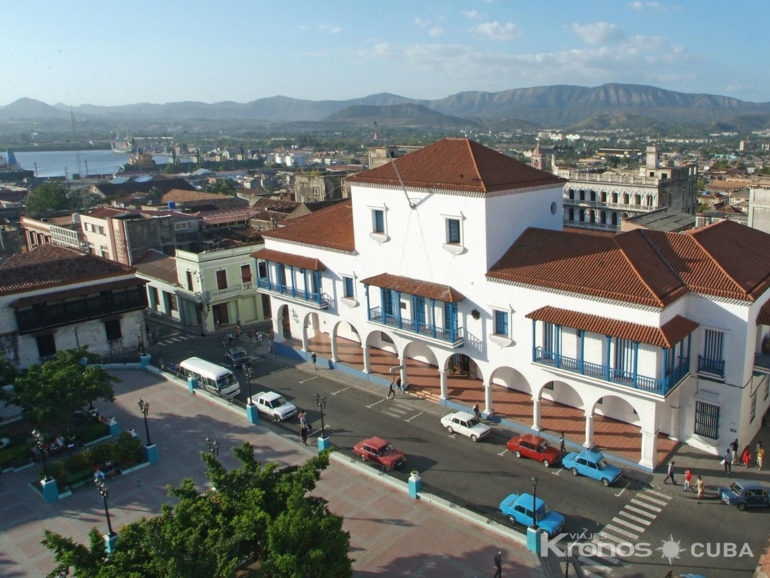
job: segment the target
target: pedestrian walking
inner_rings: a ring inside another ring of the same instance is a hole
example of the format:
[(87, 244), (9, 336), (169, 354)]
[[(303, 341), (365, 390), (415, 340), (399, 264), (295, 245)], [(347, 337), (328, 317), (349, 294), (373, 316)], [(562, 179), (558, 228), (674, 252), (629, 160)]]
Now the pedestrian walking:
[(306, 413), (304, 410), (300, 410), (298, 414), (298, 418), (300, 423), (301, 428), (306, 427), (307, 423), (307, 418)]
[(271, 355), (273, 352), (273, 340), (271, 336), (268, 340), (268, 351)]
[(396, 381), (396, 387), (400, 393), (404, 394), (406, 389), (403, 385), (403, 383), (401, 377), (398, 377)]
[(473, 405), (472, 410), (475, 416), (480, 420), (482, 419), (482, 418), (478, 402), (477, 402)]
[(757, 467), (758, 471), (763, 469), (763, 464), (765, 451), (762, 445), (761, 441), (756, 445), (758, 445), (757, 454), (756, 452), (757, 462)]
[(393, 399), (395, 396), (394, 387), (394, 383), (391, 381), (389, 385), (389, 389), (387, 395), (387, 399)]
[(300, 437), (303, 444), (307, 446), (308, 430), (306, 425), (302, 425), (300, 429)]
[(560, 444), (560, 453), (564, 454), (565, 452), (565, 435), (563, 431), (560, 434), (559, 440)]
[(724, 466), (724, 470), (727, 474), (731, 472), (732, 458), (732, 453), (730, 447), (728, 447), (725, 452), (722, 462)]
[(685, 470), (684, 479), (684, 487), (683, 491), (686, 492), (691, 490), (691, 486), (692, 474), (691, 470), (687, 469)]
[(258, 332), (256, 337), (258, 346), (261, 347), (263, 343), (263, 337), (261, 332)]
[(739, 457), (738, 453), (739, 451), (739, 446), (738, 439), (735, 439), (730, 445), (730, 447), (732, 451), (732, 457), (733, 459), (732, 464), (737, 466)]
[(697, 504), (699, 504), (704, 495), (705, 489), (705, 485), (701, 477), (702, 476), (698, 476), (695, 484), (695, 488), (697, 492)]
[(312, 363), (315, 370), (317, 370), (317, 356), (315, 352), (312, 352), (311, 357)]
[(502, 552), (498, 551), (494, 558), (494, 560), (496, 571), (494, 578), (502, 578)]
[(751, 461), (751, 457), (750, 446), (746, 445), (743, 450), (742, 454), (741, 455), (741, 460), (744, 466), (744, 468), (748, 468), (749, 465)]
[(674, 467), (675, 461), (674, 463), (673, 461), (669, 463), (667, 471), (667, 475), (665, 479), (664, 480), (664, 484), (667, 484), (669, 479), (671, 479), (672, 484), (677, 485), (675, 481), (674, 474)]

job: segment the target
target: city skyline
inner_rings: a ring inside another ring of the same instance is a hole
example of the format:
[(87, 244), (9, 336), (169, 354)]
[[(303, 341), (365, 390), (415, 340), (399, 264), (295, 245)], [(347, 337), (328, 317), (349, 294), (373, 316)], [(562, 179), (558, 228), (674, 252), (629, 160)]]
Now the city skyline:
[[(398, 2), (366, 10), (347, 0), (323, 9), (312, 3), (297, 1), (278, 6), (236, 0), (217, 12), (199, 0), (173, 5), (140, 1), (127, 6), (83, 1), (65, 4), (43, 1), (34, 14), (22, 2), (4, 7), (8, 25), (0, 41), (6, 73), (0, 92), (0, 107), (25, 96), (47, 103), (110, 105), (190, 101), (215, 102), (245, 102), (279, 95), (306, 100), (344, 100), (384, 92), (417, 99), (439, 99), (465, 90), (490, 92), (547, 85), (596, 86), (611, 82), (648, 85), (681, 92), (723, 95), (751, 102), (770, 102), (770, 80), (760, 72), (770, 44), (762, 28), (770, 9), (760, 1), (736, 5), (645, 1), (562, 3), (541, 8), (518, 0), (481, 1), (448, 0), (439, 4), (416, 5)], [(741, 34), (719, 34), (719, 30), (741, 30)]]

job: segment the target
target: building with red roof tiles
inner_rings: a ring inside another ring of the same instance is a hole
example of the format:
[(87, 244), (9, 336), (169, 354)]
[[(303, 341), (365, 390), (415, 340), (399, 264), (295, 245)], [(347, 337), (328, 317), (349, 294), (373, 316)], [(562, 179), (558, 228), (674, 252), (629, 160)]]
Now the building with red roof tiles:
[[(324, 346), (333, 366), (385, 385), (397, 375), (421, 395), (462, 410), (469, 398), (483, 402), (485, 412), (537, 432), (557, 431), (564, 424), (541, 407), (558, 408), (578, 423), (572, 439), (590, 448), (598, 442), (616, 444), (608, 430), (623, 432), (623, 444), (632, 447), (614, 458), (649, 472), (678, 441), (718, 454), (734, 437), (753, 438), (770, 401), (770, 235), (729, 221), (682, 233), (640, 228), (617, 234), (575, 228), (564, 207), (565, 179), (523, 164), (468, 139), (445, 139), (348, 178), (352, 198), (337, 205), (285, 222), (285, 226), (264, 233), (266, 248), (255, 253), (260, 291), (270, 296), (277, 351), (300, 356)], [(462, 384), (449, 385), (458, 371), (464, 375)], [(595, 435), (594, 423), (602, 423), (602, 432)], [(510, 398), (519, 400), (511, 411)]]

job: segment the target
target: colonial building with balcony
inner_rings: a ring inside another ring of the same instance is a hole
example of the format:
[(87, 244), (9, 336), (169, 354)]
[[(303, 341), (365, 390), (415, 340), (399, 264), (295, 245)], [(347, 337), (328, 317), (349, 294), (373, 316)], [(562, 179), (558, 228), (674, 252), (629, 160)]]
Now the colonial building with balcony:
[(753, 438), (770, 403), (770, 302), (770, 235), (729, 222), (678, 234), (640, 229), (618, 234), (563, 230), (563, 179), (523, 164), (467, 139), (446, 139), (351, 178), (351, 199), (265, 233), (266, 248), (255, 253), (260, 289), (271, 297), (277, 352), (301, 356), (314, 352), (331, 367), (386, 385), (398, 376), (415, 393), (449, 406), (466, 408), (478, 401), (491, 418), (555, 438), (563, 431), (571, 442), (598, 447), (649, 472), (681, 441), (720, 455), (732, 440)]
[(0, 268), (0, 346), (5, 356), (22, 368), (45, 361), (59, 350), (85, 346), (92, 352), (108, 356), (130, 351), (136, 352), (140, 343), (145, 343), (143, 312), (147, 305), (143, 281), (136, 277), (134, 268), (69, 248), (48, 244), (10, 258)]
[[(602, 173), (556, 168), (553, 173), (567, 180), (564, 186), (564, 225), (599, 230), (620, 231), (622, 220), (645, 214), (665, 207), (694, 215), (697, 207), (696, 189), (698, 174), (696, 165), (686, 165), (675, 167), (661, 167), (656, 146), (647, 147), (647, 156), (645, 165), (639, 168), (638, 172), (611, 170)], [(532, 165), (538, 164), (538, 157), (533, 152)]]

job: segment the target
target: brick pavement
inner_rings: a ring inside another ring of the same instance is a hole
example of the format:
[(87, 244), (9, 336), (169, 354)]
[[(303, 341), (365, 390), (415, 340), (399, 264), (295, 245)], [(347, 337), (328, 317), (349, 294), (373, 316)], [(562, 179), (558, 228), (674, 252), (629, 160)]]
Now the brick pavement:
[[(329, 500), (330, 508), (345, 518), (344, 528), (351, 533), (351, 552), (355, 576), (475, 577), (493, 575), (493, 553), (503, 549), (504, 576), (531, 577), (543, 576), (538, 559), (517, 544), (471, 524), (430, 504), (409, 498), (407, 494), (334, 460), (330, 466), (323, 474), (315, 493)], [(210, 436), (221, 442), (220, 459), (227, 468), (238, 466), (229, 449), (247, 440), (254, 445), (259, 458), (287, 465), (302, 462), (313, 454), (294, 440), (252, 425), (225, 408), (207, 401), (203, 395), (192, 396), (183, 389), (151, 373), (136, 371), (115, 372), (124, 381), (116, 387), (116, 403), (97, 404), (102, 414), (115, 416), (124, 431), (133, 427), (139, 432), (145, 431), (135, 402), (141, 397), (150, 403), (150, 436), (159, 449), (160, 463), (110, 481), (109, 503), (113, 526), (117, 528), (141, 518), (156, 515), (162, 503), (172, 503), (166, 494), (166, 484), (178, 485), (184, 477), (191, 477), (200, 487), (206, 483), (199, 454), (206, 450), (205, 437)], [(53, 557), (40, 543), (43, 527), (85, 543), (91, 526), (106, 531), (102, 499), (94, 488), (88, 485), (54, 504), (46, 504), (27, 484), (37, 477), (37, 466), (15, 472), (8, 472), (0, 478), (0, 576), (43, 576), (54, 567)]]

